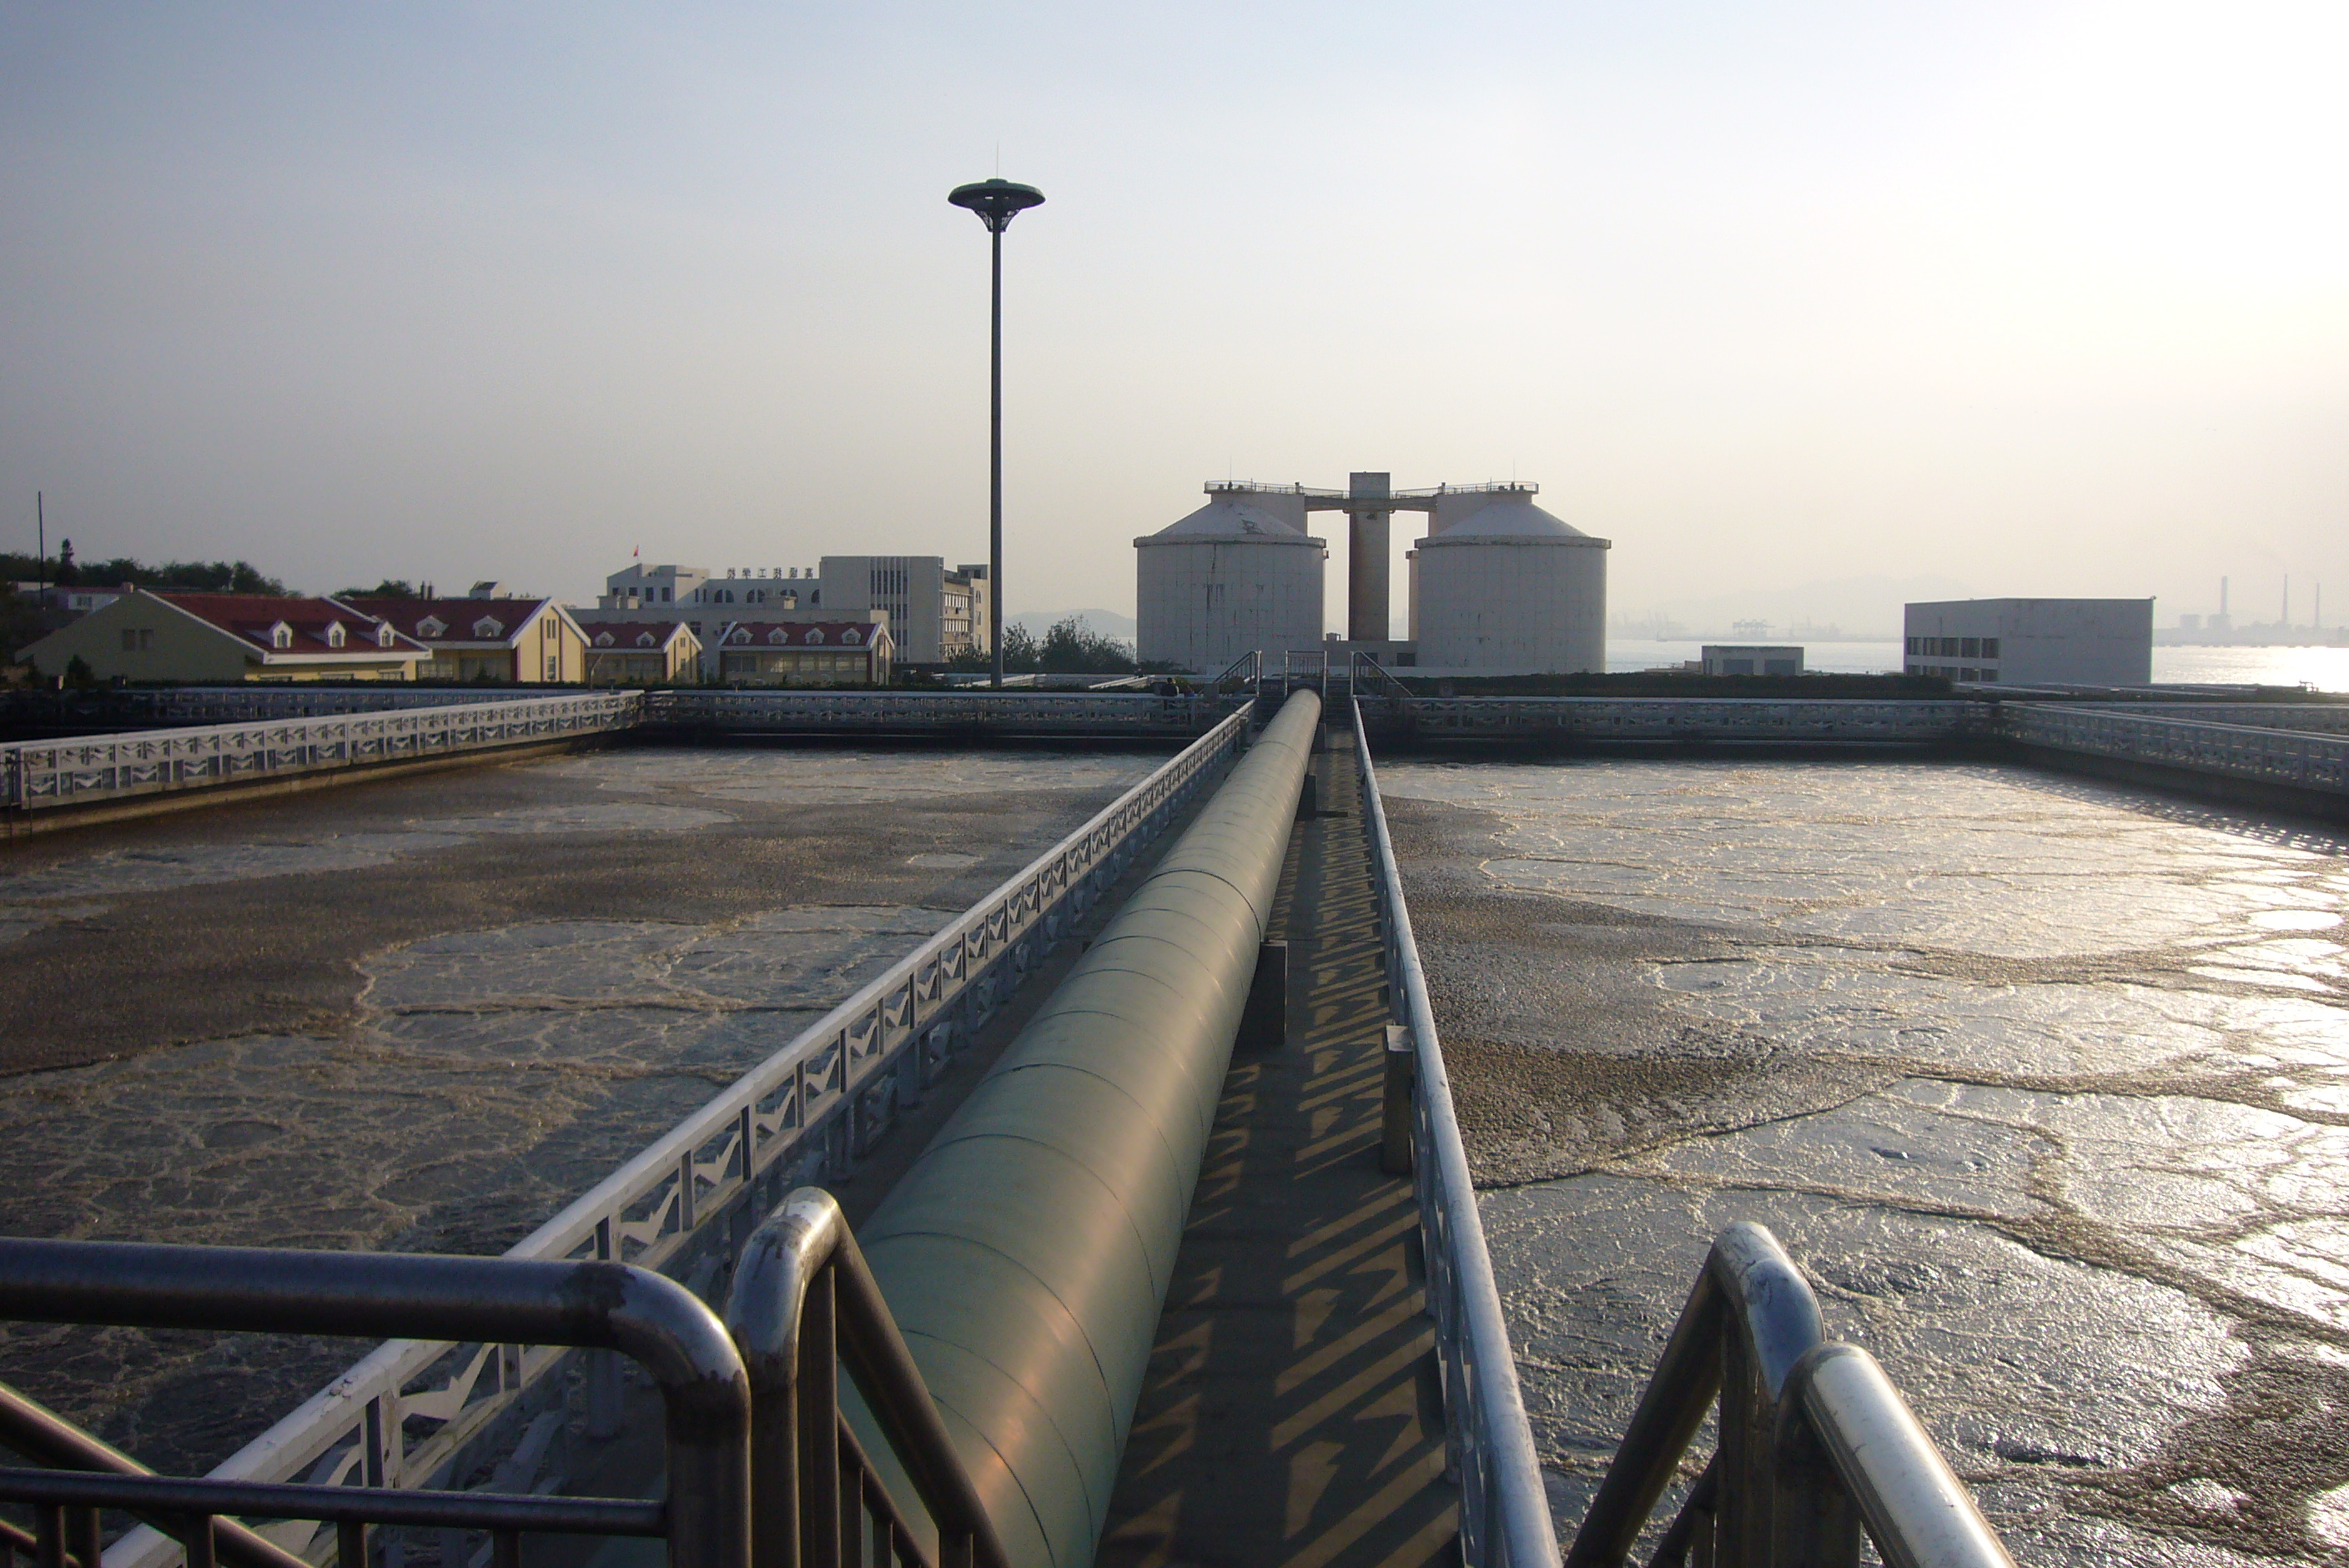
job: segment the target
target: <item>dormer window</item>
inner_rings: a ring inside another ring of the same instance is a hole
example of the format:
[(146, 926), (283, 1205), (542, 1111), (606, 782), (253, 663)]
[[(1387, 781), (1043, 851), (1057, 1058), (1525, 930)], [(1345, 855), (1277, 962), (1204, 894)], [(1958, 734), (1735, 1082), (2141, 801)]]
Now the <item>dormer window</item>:
[(600, 647), (610, 647), (615, 645), (616, 639), (608, 631), (598, 634), (595, 639), (596, 645)]
[(485, 616), (473, 624), (472, 630), (476, 637), (484, 640), (498, 640), (505, 634), (502, 623), (493, 617)]
[(807, 635), (807, 642), (811, 645), (821, 645), (826, 640), (821, 627), (811, 627)]
[(396, 634), (392, 628), (388, 624), (378, 625), (376, 629), (376, 640), (378, 647), (388, 649), (394, 646)]
[(272, 626), (268, 634), (272, 647), (280, 650), (290, 649), (293, 645), (293, 631), (289, 624), (280, 622)]
[(435, 617), (428, 616), (418, 623), (416, 630), (419, 636), (428, 640), (440, 637), (448, 629), (446, 624)]
[(778, 626), (769, 634), (768, 639), (771, 644), (781, 645), (788, 643), (789, 638), (787, 630)]
[(736, 644), (748, 644), (750, 640), (750, 634), (747, 628), (737, 627), (730, 634), (727, 640)]
[(330, 624), (324, 637), (329, 647), (339, 649), (346, 645), (347, 634), (344, 626), (340, 622)]
[(859, 634), (852, 628), (843, 634), (843, 643), (849, 645), (856, 645), (859, 642)]
[[(636, 645), (640, 647), (651, 648), (657, 645), (655, 637), (650, 632), (640, 633), (636, 640)], [(608, 634), (605, 640), (608, 643), (609, 639)]]

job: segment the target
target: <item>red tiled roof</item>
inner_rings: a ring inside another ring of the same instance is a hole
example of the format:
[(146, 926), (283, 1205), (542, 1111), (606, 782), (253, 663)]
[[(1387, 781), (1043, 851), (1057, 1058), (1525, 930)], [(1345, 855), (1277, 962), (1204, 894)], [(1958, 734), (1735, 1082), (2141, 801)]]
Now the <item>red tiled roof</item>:
[(722, 646), (729, 649), (797, 647), (816, 646), (861, 649), (876, 643), (895, 647), (885, 624), (844, 621), (841, 622), (782, 623), (737, 622), (724, 631)]
[[(251, 645), (267, 652), (334, 655), (411, 653), (428, 651), (415, 639), (396, 634), (392, 646), (385, 649), (377, 643), (378, 620), (330, 599), (161, 592), (154, 596)], [(273, 643), (273, 630), (282, 622), (291, 632), (291, 646), (280, 649)], [(347, 641), (340, 648), (328, 641), (329, 629), (340, 624)]]
[[(532, 616), (549, 602), (544, 597), (527, 599), (481, 599), (460, 597), (426, 599), (354, 598), (342, 602), (367, 615), (388, 620), (399, 631), (428, 644), (511, 644)], [(493, 635), (477, 634), (474, 627), (486, 618), (499, 623), (501, 630)], [(426, 622), (437, 623), (441, 629), (432, 634), (420, 629)]]
[[(664, 649), (673, 636), (692, 635), (682, 622), (661, 621), (657, 622), (596, 622), (585, 627), (591, 650), (605, 651)], [(602, 640), (608, 636), (612, 640), (608, 645)], [(652, 639), (647, 643), (639, 640), (646, 637)]]

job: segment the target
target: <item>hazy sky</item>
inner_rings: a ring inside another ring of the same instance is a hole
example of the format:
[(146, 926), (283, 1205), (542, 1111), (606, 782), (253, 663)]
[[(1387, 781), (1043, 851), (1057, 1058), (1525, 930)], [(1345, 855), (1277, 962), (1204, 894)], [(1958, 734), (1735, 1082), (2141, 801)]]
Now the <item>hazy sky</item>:
[(2349, 6), (2324, 4), (1724, 4), (936, 5), (0, 5), (0, 540), (30, 545), (36, 489), (82, 554), (243, 556), (312, 590), (393, 573), (456, 585), (487, 575), (582, 598), (629, 559), (805, 567), (829, 550), (985, 555), (986, 235), (944, 192), (997, 169), (1049, 194), (1006, 238), (1009, 608), (1133, 605), (1133, 539), (1193, 509), (1209, 477), (1341, 484), (1350, 468), (1388, 468), (1402, 486), (1523, 476), (1569, 522), (1611, 539), (1614, 610), (1866, 573), (1948, 576), (1982, 593), (2159, 595), (2164, 624), (2233, 575), (2239, 617), (2319, 578), (2349, 604)]

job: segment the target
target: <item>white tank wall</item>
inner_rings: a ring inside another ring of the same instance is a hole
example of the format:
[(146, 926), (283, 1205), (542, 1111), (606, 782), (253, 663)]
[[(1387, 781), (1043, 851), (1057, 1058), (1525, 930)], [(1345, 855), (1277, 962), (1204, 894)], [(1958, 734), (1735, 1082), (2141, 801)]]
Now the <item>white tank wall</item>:
[(1325, 552), (1319, 540), (1265, 538), (1137, 541), (1137, 647), (1143, 662), (1163, 661), (1199, 674), (1214, 675), (1252, 650), (1261, 649), (1276, 662), (1287, 649), (1315, 649), (1321, 644)]
[(1605, 669), (1606, 542), (1595, 539), (1495, 539), (1472, 542), (1431, 537), (1420, 542), (1415, 562), (1417, 665), (1422, 668), (1488, 670), (1496, 673), (1598, 673)]

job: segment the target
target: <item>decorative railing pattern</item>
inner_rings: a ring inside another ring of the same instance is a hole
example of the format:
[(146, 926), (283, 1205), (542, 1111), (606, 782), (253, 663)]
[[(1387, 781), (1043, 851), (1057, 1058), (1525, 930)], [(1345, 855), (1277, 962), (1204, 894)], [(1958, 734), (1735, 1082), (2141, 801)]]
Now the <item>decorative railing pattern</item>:
[(1366, 686), (1360, 689), (1366, 715), (1380, 729), (1404, 728), (1417, 738), (1519, 739), (1565, 738), (1654, 741), (1930, 742), (1985, 738), (1993, 733), (1993, 705), (1958, 699), (1637, 699), (1520, 696), (1402, 697)]
[(62, 739), (0, 745), (0, 806), (30, 811), (160, 793), (266, 780), (389, 762), (416, 760), (634, 727), (640, 721), (642, 696), (634, 693), (591, 693)]
[(805, 691), (765, 690), (674, 690), (648, 694), (645, 717), (648, 724), (704, 730), (750, 732), (947, 733), (966, 732), (1000, 735), (1196, 734), (1233, 710), (1235, 697), (1200, 693), (1174, 696), (1136, 692), (1037, 692)]
[[(754, 1222), (793, 1187), (843, 1179), (902, 1109), (916, 1104), (939, 1070), (1244, 740), (1247, 717), (1235, 713), (511, 1249), (508, 1257), (624, 1262), (679, 1277), (706, 1295), (722, 1289)], [(383, 1345), (211, 1473), (220, 1479), (414, 1488), (450, 1484), (480, 1450), (522, 1434), (533, 1474), (502, 1475), (501, 1490), (529, 1491), (538, 1472), (556, 1470), (567, 1428), (567, 1374), (578, 1352), (554, 1347), (398, 1341)], [(622, 1394), (616, 1363), (596, 1352), (585, 1366), (585, 1430), (600, 1438), (618, 1429)], [(163, 1568), (176, 1559), (177, 1543), (141, 1529), (109, 1552), (107, 1568)], [(299, 1522), (264, 1532), (316, 1561), (332, 1546)]]
[(1378, 893), (1391, 1012), (1412, 1057), (1411, 1158), (1424, 1251), (1428, 1294), (1442, 1367), (1448, 1445), (1460, 1488), (1460, 1542), (1467, 1568), (1557, 1568), (1557, 1546), (1464, 1145), (1454, 1115), (1448, 1078), (1359, 706), (1354, 706), (1352, 727)]
[[(2088, 705), (2069, 703), (2058, 705), (2077, 711), (2176, 721), (2208, 723), (2324, 734), (2349, 734), (2349, 703), (2332, 704), (2141, 702)], [(2025, 706), (2010, 700), (2009, 707)]]
[(2262, 727), (2239, 723), (2208, 723), (2137, 711), (2126, 713), (2064, 704), (2002, 704), (2001, 733), (2017, 743), (2070, 752), (2096, 755), (2328, 793), (2349, 793), (2349, 736)]

